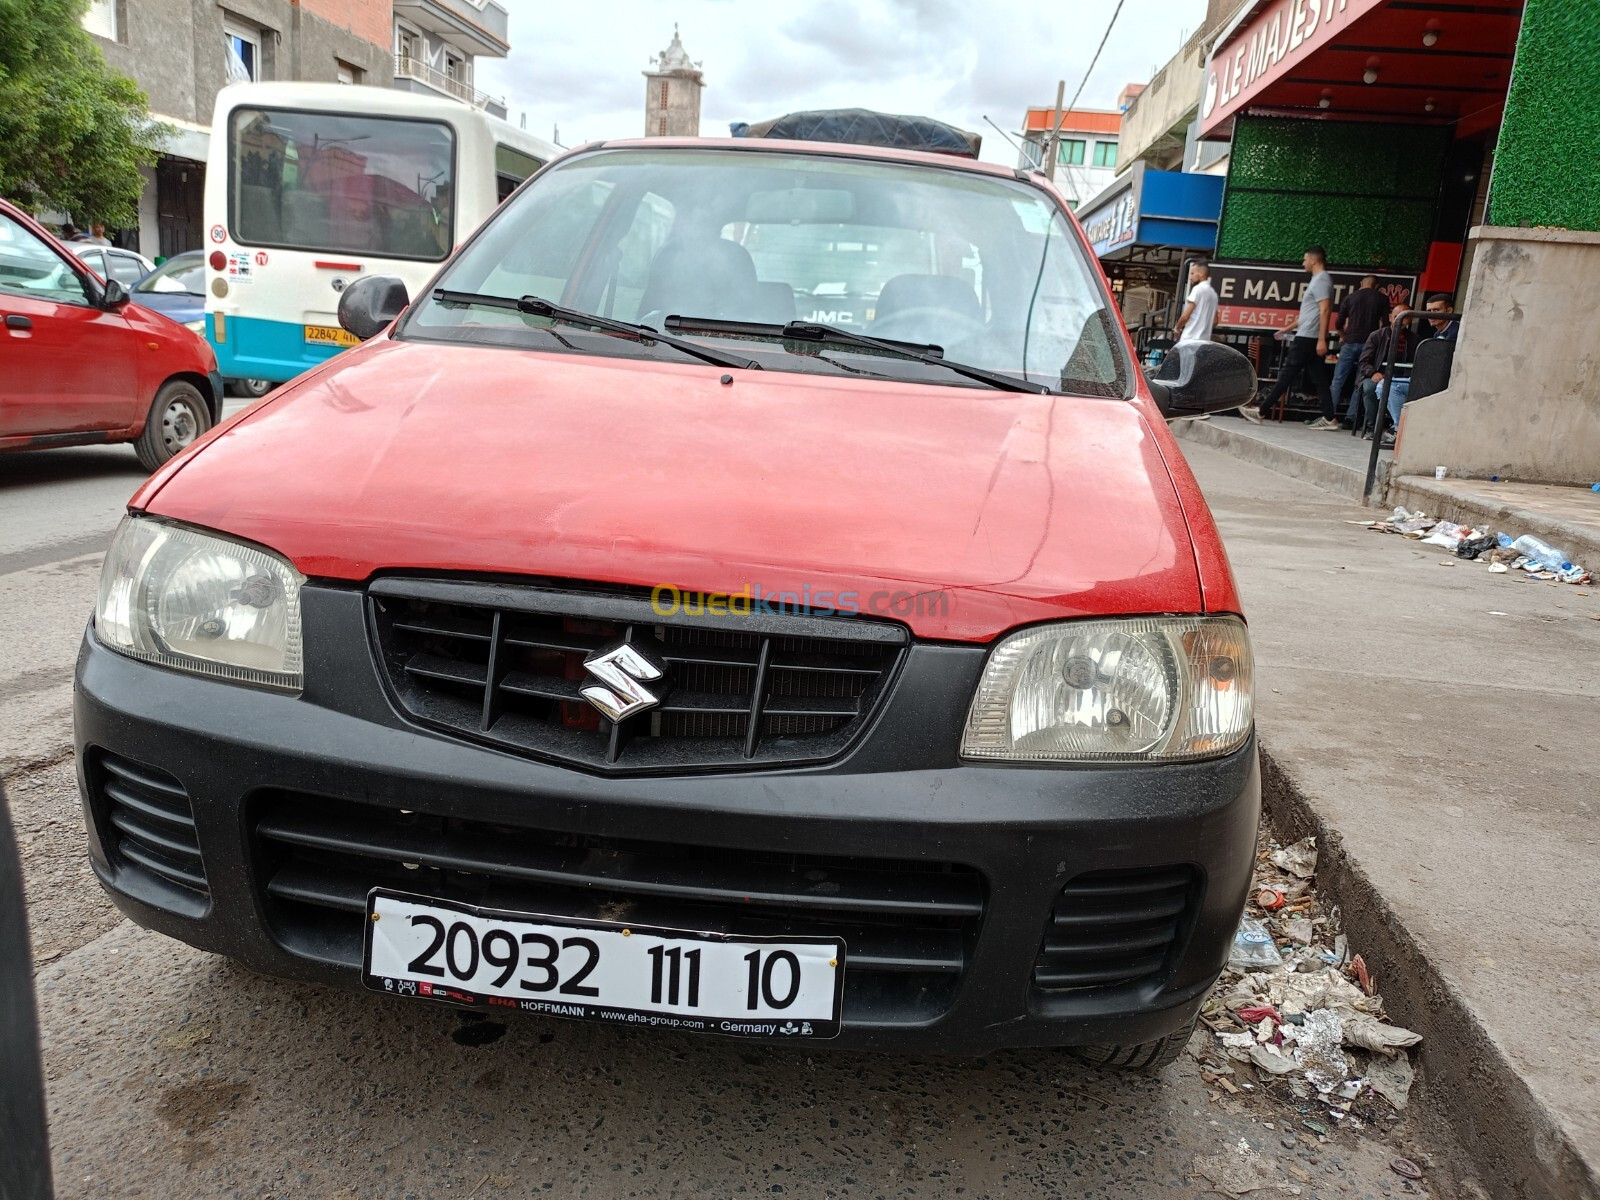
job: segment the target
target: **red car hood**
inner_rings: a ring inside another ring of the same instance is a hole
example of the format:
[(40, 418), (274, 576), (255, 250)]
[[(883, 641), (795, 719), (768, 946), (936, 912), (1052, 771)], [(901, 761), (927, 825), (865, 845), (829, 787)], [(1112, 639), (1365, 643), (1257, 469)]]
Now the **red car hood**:
[(1156, 440), (1136, 407), (1123, 401), (1067, 398), (778, 372), (737, 371), (725, 385), (718, 367), (383, 340), (351, 353), (228, 425), (135, 498), (148, 511), (251, 539), (285, 554), (305, 575), (359, 581), (388, 570), (504, 573), (718, 592), (806, 593), (819, 605), (899, 617), (923, 637), (983, 642), (1022, 622), (1091, 614), (1200, 611), (1202, 599), (1190, 532)]

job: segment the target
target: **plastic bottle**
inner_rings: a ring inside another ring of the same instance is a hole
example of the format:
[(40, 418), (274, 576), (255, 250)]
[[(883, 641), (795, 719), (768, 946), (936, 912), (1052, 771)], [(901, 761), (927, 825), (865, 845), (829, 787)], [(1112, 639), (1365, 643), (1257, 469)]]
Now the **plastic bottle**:
[(1513, 545), (1516, 550), (1550, 570), (1563, 571), (1570, 570), (1571, 564), (1562, 552), (1530, 533), (1516, 539)]

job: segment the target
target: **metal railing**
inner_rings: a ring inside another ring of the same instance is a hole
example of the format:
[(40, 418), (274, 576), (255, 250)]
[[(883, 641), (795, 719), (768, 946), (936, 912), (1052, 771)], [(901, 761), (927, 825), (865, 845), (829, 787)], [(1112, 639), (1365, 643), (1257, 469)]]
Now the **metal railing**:
[(1371, 451), (1363, 491), (1363, 502), (1370, 501), (1375, 483), (1383, 436), (1388, 415), (1388, 401), (1402, 339), (1399, 335), (1409, 321), (1420, 319), (1431, 322), (1442, 320), (1449, 322), (1459, 321), (1461, 314), (1452, 311), (1440, 312), (1407, 309), (1392, 319), (1394, 332), (1391, 337), (1382, 382), (1375, 391), (1377, 411), (1374, 417)]
[(472, 87), (470, 83), (454, 78), (432, 66), (422, 59), (402, 53), (395, 53), (394, 76), (416, 80), (436, 90), (453, 96), (474, 107), (482, 109), (492, 105), (504, 106), (503, 99), (491, 96)]

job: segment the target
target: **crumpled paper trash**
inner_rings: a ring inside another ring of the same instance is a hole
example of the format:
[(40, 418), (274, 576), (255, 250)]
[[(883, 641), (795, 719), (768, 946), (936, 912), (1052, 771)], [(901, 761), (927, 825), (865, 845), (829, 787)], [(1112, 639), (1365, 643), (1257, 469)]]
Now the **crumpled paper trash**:
[(1371, 1015), (1357, 1012), (1343, 1015), (1344, 1028), (1343, 1033), (1344, 1044), (1373, 1051), (1382, 1057), (1405, 1056), (1400, 1052), (1421, 1042), (1423, 1037), (1414, 1031), (1383, 1023)]
[(1402, 1053), (1392, 1058), (1380, 1054), (1372, 1056), (1367, 1073), (1367, 1077), (1372, 1090), (1387, 1099), (1394, 1108), (1402, 1111), (1406, 1108), (1415, 1073), (1408, 1056)]
[(1273, 1165), (1269, 1165), (1244, 1139), (1240, 1139), (1232, 1154), (1196, 1157), (1194, 1172), (1209, 1181), (1215, 1190), (1232, 1197), (1239, 1197), (1255, 1191), (1272, 1190), (1292, 1196), (1301, 1195), (1301, 1188), (1281, 1178)]
[(1271, 862), (1279, 868), (1303, 879), (1311, 878), (1315, 873), (1318, 859), (1315, 836), (1309, 836), (1289, 846), (1273, 851), (1269, 857)]
[(1332, 966), (1315, 973), (1273, 973), (1253, 972), (1240, 977), (1223, 999), (1230, 1012), (1258, 1004), (1272, 1004), (1284, 1017), (1327, 1008), (1348, 1008), (1356, 1012), (1377, 1013), (1382, 1011), (1381, 997), (1367, 995)]

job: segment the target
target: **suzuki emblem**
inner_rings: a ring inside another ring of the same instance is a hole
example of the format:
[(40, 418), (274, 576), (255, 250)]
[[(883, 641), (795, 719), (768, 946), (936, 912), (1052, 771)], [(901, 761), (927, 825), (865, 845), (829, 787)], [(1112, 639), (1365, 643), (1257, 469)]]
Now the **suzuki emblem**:
[(642, 685), (665, 677), (665, 665), (636, 645), (619, 643), (594, 652), (584, 660), (585, 668), (598, 682), (580, 688), (581, 696), (611, 720), (617, 721), (660, 704), (661, 698)]

